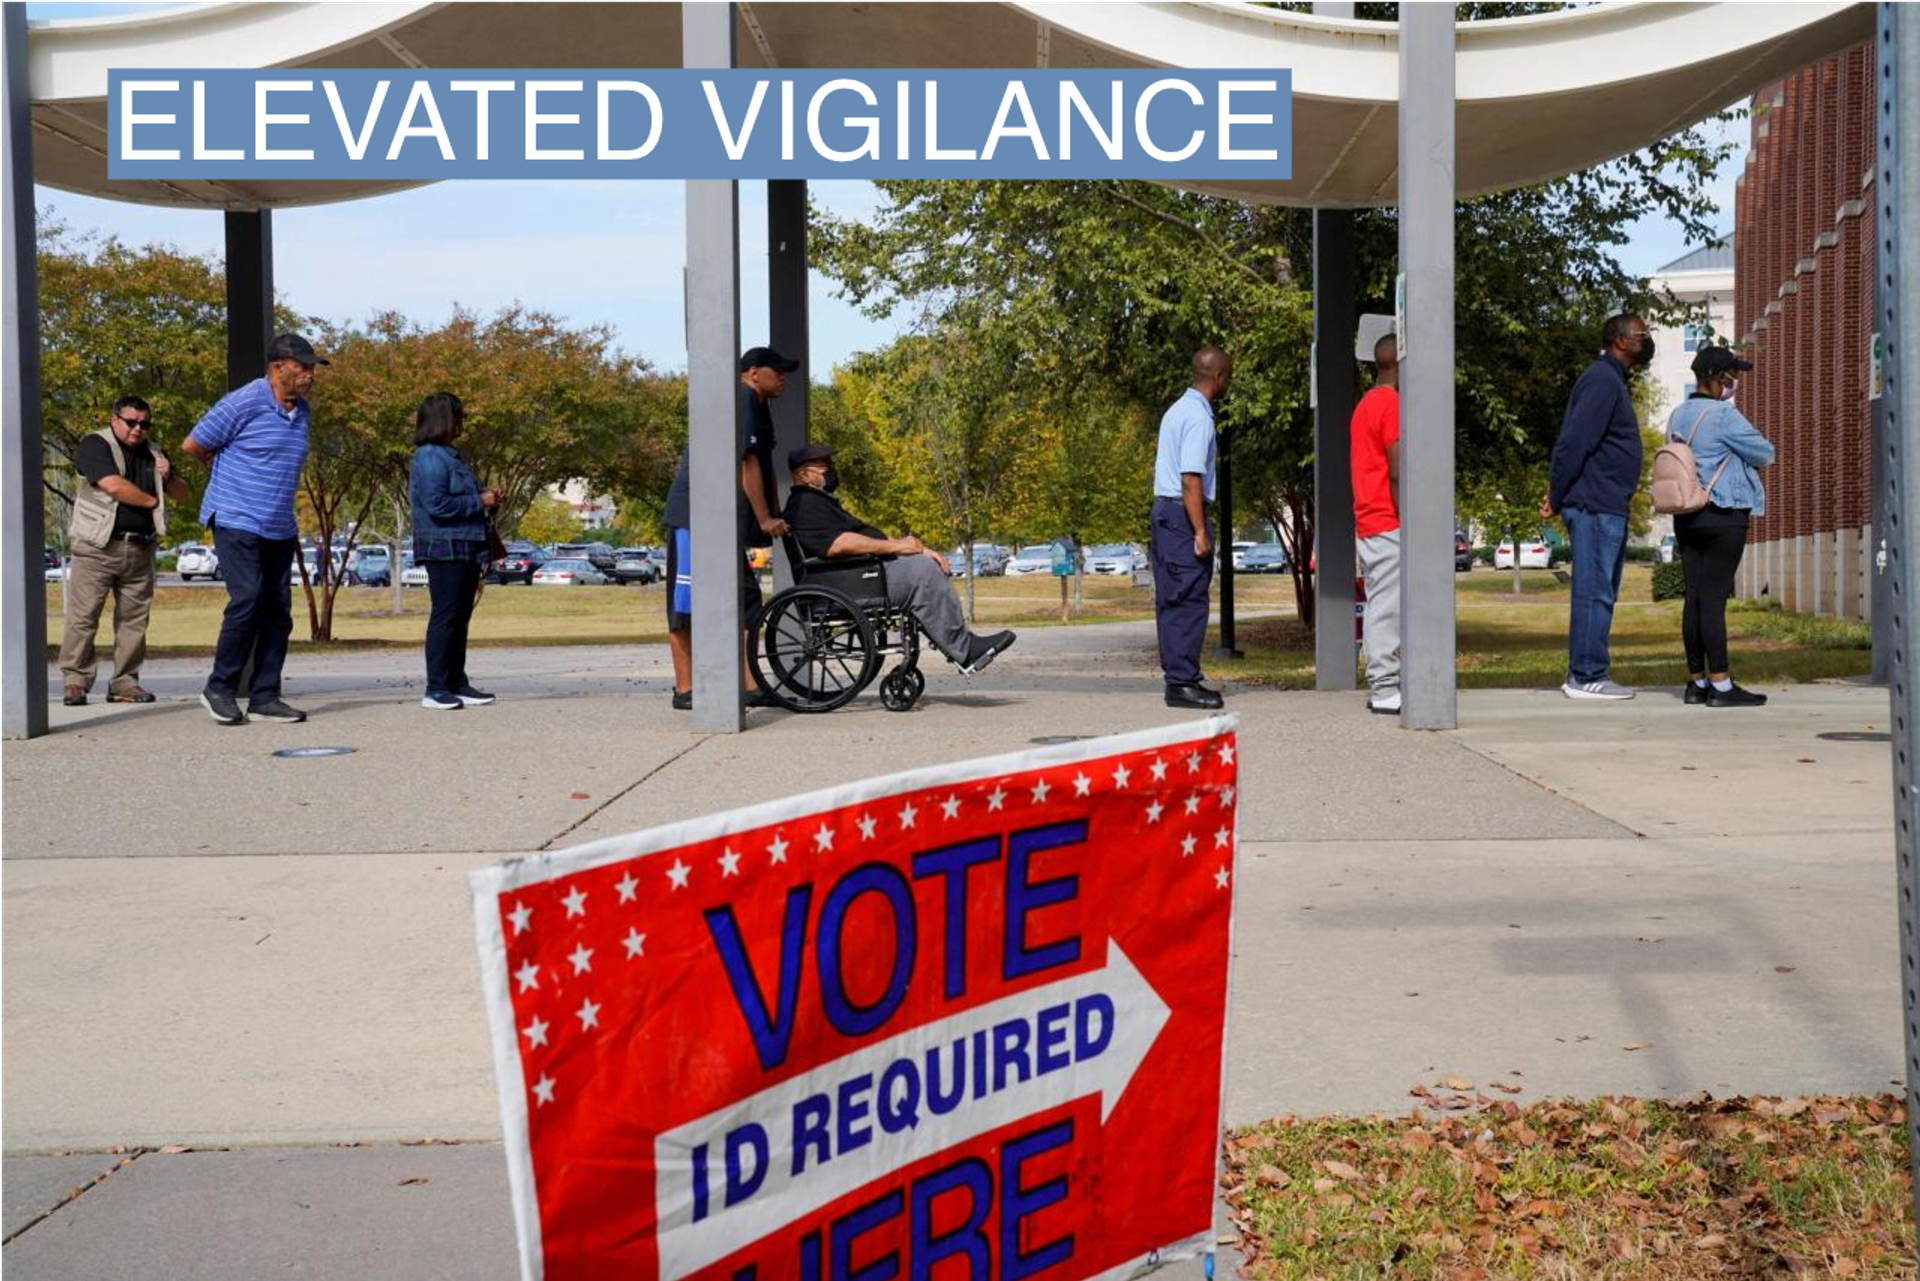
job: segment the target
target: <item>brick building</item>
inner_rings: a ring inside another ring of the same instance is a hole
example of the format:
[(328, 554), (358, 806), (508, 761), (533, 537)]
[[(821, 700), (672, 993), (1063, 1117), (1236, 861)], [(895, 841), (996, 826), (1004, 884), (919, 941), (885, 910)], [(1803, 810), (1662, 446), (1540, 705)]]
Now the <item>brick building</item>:
[(1751, 147), (1736, 195), (1735, 335), (1758, 367), (1742, 382), (1738, 404), (1776, 446), (1777, 462), (1763, 473), (1768, 514), (1755, 521), (1735, 593), (1743, 597), (1769, 597), (1791, 610), (1866, 618), (1871, 608), (1871, 421), (1868, 381), (1875, 273), (1873, 184), (1875, 87), (1873, 46), (1868, 42), (1821, 62), (1759, 92), (1752, 101)]

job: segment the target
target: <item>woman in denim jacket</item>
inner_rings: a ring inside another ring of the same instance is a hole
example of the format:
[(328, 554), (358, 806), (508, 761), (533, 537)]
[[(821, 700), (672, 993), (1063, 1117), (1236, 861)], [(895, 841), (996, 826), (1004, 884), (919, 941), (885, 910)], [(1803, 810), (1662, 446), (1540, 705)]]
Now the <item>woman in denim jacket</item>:
[(410, 482), (415, 561), (427, 570), (432, 605), (425, 642), (427, 689), (421, 706), (436, 710), (458, 710), (466, 706), (491, 704), (495, 697), (471, 686), (465, 668), (469, 625), (487, 558), (486, 514), (500, 503), (500, 491), (480, 488), (474, 474), (453, 443), (463, 426), (464, 408), (452, 393), (440, 392), (425, 397), (417, 412)]
[(1669, 417), (1668, 440), (1690, 441), (1701, 485), (1709, 490), (1709, 504), (1698, 512), (1675, 515), (1674, 527), (1686, 584), (1682, 631), (1690, 676), (1683, 702), (1721, 708), (1765, 705), (1767, 697), (1738, 686), (1730, 678), (1725, 614), (1746, 544), (1750, 517), (1764, 514), (1764, 490), (1755, 470), (1774, 461), (1775, 447), (1731, 404), (1740, 373), (1754, 368), (1725, 347), (1703, 347), (1692, 362), (1697, 391)]

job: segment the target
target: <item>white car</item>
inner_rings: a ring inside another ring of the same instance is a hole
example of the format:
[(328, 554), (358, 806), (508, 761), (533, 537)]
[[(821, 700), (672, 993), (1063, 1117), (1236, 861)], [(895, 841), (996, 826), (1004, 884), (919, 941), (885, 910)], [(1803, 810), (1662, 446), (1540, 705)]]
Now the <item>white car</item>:
[(1144, 556), (1129, 544), (1096, 545), (1088, 551), (1085, 564), (1086, 572), (1093, 575), (1131, 576), (1137, 569), (1144, 568)]
[(402, 586), (429, 586), (429, 576), (425, 566), (415, 564), (410, 554), (403, 554), (403, 569), (401, 575)]
[(1022, 547), (1008, 562), (1004, 570), (1005, 576), (1042, 575), (1051, 575), (1053, 550), (1051, 544)]
[(189, 582), (199, 576), (216, 581), (222, 579), (217, 555), (212, 547), (199, 544), (183, 544), (177, 552), (175, 569), (183, 581)]
[[(1545, 569), (1550, 566), (1551, 556), (1548, 544), (1541, 538), (1536, 537), (1523, 540), (1519, 546), (1519, 561), (1521, 569)], [(1494, 565), (1496, 569), (1514, 569), (1516, 551), (1514, 541), (1506, 538), (1496, 546), (1494, 554)]]
[(605, 584), (608, 580), (590, 561), (582, 558), (551, 560), (534, 573), (532, 580), (533, 585), (568, 586)]
[(1237, 571), (1244, 569), (1244, 556), (1248, 550), (1258, 545), (1252, 541), (1236, 541), (1231, 544), (1231, 565)]
[(46, 567), (44, 573), (45, 581), (51, 583), (63, 583), (69, 579), (71, 562), (67, 561), (60, 565)]

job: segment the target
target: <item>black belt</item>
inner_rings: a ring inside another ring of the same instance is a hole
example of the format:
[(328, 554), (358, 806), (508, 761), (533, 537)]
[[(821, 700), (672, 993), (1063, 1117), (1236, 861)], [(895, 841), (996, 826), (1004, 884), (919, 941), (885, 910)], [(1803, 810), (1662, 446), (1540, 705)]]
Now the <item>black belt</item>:
[(116, 540), (124, 540), (145, 545), (152, 545), (156, 540), (154, 535), (127, 531), (125, 532), (116, 532), (112, 537)]

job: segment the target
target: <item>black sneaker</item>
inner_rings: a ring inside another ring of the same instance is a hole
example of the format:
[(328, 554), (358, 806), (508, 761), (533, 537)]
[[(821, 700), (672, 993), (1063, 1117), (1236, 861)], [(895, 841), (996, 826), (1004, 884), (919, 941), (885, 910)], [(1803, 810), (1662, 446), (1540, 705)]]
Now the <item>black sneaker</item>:
[(1710, 686), (1701, 685), (1689, 680), (1685, 686), (1683, 694), (1683, 705), (1705, 705), (1708, 701)]
[(1768, 701), (1768, 696), (1752, 692), (1733, 683), (1730, 689), (1724, 692), (1710, 686), (1706, 698), (1706, 705), (1714, 708), (1765, 706)]
[(678, 711), (687, 711), (692, 709), (692, 690), (683, 691), (675, 690), (672, 695), (672, 709)]
[(240, 725), (246, 723), (248, 717), (240, 708), (236, 698), (230, 694), (203, 690), (200, 696), (201, 701), (215, 721), (223, 725)]
[(757, 709), (778, 708), (782, 706), (772, 695), (763, 689), (756, 688), (745, 692), (743, 699), (743, 707), (750, 709)]
[(1015, 633), (1009, 630), (986, 635), (975, 635), (970, 638), (966, 661), (959, 665), (961, 672), (968, 675), (976, 674), (990, 665), (997, 655), (1011, 647), (1017, 638)]
[(461, 710), (467, 705), (461, 697), (449, 692), (440, 691), (426, 693), (421, 700), (421, 707), (431, 710)]
[(1165, 704), (1170, 707), (1198, 710), (1215, 710), (1223, 707), (1224, 699), (1220, 692), (1199, 684), (1167, 684), (1165, 688)]
[(467, 685), (454, 692), (454, 696), (465, 706), (485, 706), (496, 702), (496, 696)]
[(251, 702), (247, 710), (248, 717), (263, 719), (285, 723), (301, 723), (307, 719), (306, 713), (287, 704), (278, 697), (268, 700)]

